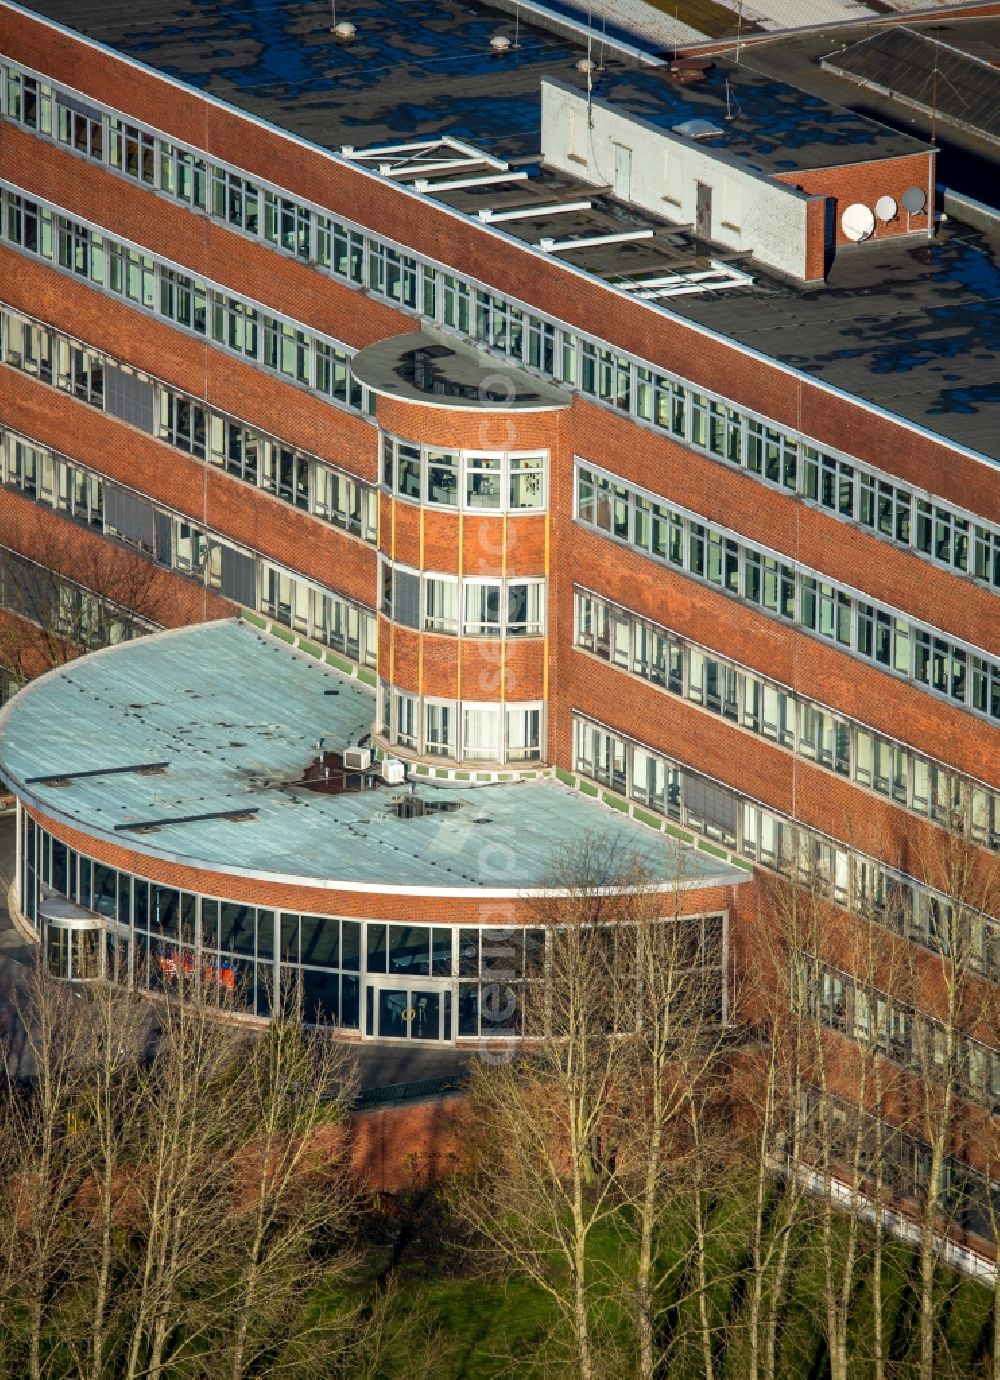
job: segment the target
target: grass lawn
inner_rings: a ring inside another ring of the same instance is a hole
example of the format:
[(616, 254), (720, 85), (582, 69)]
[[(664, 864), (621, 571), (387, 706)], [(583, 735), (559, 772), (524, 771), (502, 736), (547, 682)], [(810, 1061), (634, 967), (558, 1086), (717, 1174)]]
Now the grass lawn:
[[(393, 1246), (374, 1247), (365, 1257), (364, 1275), (350, 1290), (355, 1301), (371, 1296), (390, 1270), (394, 1276), (396, 1329), (387, 1329), (384, 1366), (377, 1373), (387, 1378), (405, 1372), (438, 1380), (498, 1380), (511, 1375), (531, 1380), (555, 1373), (573, 1374), (569, 1356), (559, 1347), (558, 1311), (542, 1289), (521, 1278), (490, 1279), (474, 1276), (460, 1248), (448, 1243), (446, 1226), (428, 1233), (403, 1231)], [(829, 1370), (823, 1324), (822, 1261), (818, 1223), (814, 1221), (793, 1232), (789, 1257), (790, 1295), (779, 1318), (778, 1371), (781, 1380), (824, 1380)], [(710, 1220), (712, 1275), (710, 1309), (716, 1336), (715, 1357), (718, 1380), (744, 1380), (746, 1302), (740, 1276), (749, 1254), (749, 1205), (729, 1198), (715, 1210)], [(991, 1294), (975, 1282), (941, 1271), (938, 1322), (941, 1345), (935, 1375), (947, 1380), (985, 1376), (992, 1342)], [(660, 1259), (666, 1282), (661, 1292), (663, 1340), (676, 1339), (669, 1380), (693, 1380), (702, 1374), (697, 1306), (684, 1267), (687, 1226), (680, 1217), (665, 1224)], [(893, 1380), (913, 1376), (916, 1357), (916, 1258), (908, 1248), (892, 1241), (885, 1243), (882, 1278), (885, 1349)], [(862, 1246), (855, 1282), (850, 1333), (853, 1378), (864, 1380), (871, 1374), (872, 1265)], [(594, 1234), (592, 1260), (596, 1280), (629, 1279), (632, 1247), (627, 1233), (609, 1224)], [(599, 1308), (598, 1328), (609, 1375), (630, 1376), (628, 1321), (618, 1307)], [(431, 1358), (429, 1371), (418, 1364), (421, 1353)], [(425, 1223), (436, 1216), (418, 1211)]]

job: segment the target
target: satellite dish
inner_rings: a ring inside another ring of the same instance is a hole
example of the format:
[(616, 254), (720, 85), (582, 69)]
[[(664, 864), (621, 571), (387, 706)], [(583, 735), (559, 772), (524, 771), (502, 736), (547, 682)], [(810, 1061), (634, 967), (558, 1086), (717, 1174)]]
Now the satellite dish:
[(905, 190), (902, 200), (904, 208), (911, 214), (918, 214), (924, 210), (926, 203), (926, 194), (921, 187), (914, 185)]
[(889, 195), (883, 195), (877, 201), (875, 207), (875, 213), (878, 219), (884, 223), (888, 222), (895, 218), (898, 209), (895, 199)]
[(871, 210), (864, 203), (852, 203), (844, 212), (841, 219), (841, 227), (846, 237), (853, 242), (862, 242), (871, 236), (875, 227), (875, 218)]

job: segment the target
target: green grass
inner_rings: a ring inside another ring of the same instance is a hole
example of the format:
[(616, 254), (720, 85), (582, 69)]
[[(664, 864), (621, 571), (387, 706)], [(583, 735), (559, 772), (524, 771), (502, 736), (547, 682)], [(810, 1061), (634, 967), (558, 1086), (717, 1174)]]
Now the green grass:
[[(508, 1374), (532, 1380), (553, 1374), (553, 1339), (560, 1336), (559, 1314), (548, 1294), (524, 1278), (479, 1278), (461, 1248), (449, 1242), (444, 1214), (434, 1212), (433, 1199), (417, 1210), (418, 1230), (403, 1230), (393, 1253), (381, 1246), (364, 1256), (364, 1272), (350, 1290), (357, 1301), (384, 1280), (391, 1263), (401, 1328), (388, 1344), (383, 1375), (405, 1374), (413, 1356), (415, 1317), (422, 1337), (432, 1339), (434, 1380), (500, 1380)], [(752, 1212), (749, 1196), (728, 1192), (708, 1210), (709, 1310), (715, 1334), (714, 1358), (717, 1380), (742, 1380), (746, 1372), (745, 1337), (746, 1301), (737, 1282), (747, 1258)], [(829, 1370), (824, 1331), (821, 1238), (818, 1220), (806, 1218), (792, 1233), (788, 1267), (789, 1290), (779, 1317), (777, 1357), (778, 1380), (826, 1380)], [(668, 1380), (697, 1380), (704, 1373), (700, 1349), (699, 1314), (690, 1271), (690, 1226), (680, 1207), (665, 1221), (658, 1245), (661, 1344), (669, 1353)], [(984, 1378), (991, 1340), (991, 1294), (974, 1282), (942, 1270), (938, 1283), (940, 1340), (934, 1375), (944, 1380)], [(628, 1282), (633, 1273), (633, 1240), (626, 1220), (607, 1223), (591, 1235), (590, 1264), (600, 1299), (594, 1309), (598, 1345), (609, 1360), (608, 1377), (635, 1373), (629, 1350), (632, 1334), (623, 1293), (612, 1281)], [(891, 1240), (885, 1242), (882, 1275), (885, 1348), (892, 1380), (911, 1380), (916, 1360), (915, 1257), (910, 1248)], [(852, 1380), (868, 1380), (871, 1375), (871, 1263), (863, 1240), (853, 1296), (849, 1338)], [(842, 1244), (847, 1219), (835, 1218), (835, 1241)], [(567, 1380), (573, 1375), (564, 1352), (559, 1352)], [(422, 1222), (435, 1221), (428, 1241)]]

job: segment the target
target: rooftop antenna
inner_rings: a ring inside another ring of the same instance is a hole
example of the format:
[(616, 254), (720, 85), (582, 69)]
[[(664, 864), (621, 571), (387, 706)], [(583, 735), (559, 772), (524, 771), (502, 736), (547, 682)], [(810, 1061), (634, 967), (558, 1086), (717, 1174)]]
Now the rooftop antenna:
[[(936, 146), (937, 108), (938, 98), (938, 78), (943, 78), (958, 101), (967, 108), (968, 104), (961, 92), (956, 88), (947, 75), (939, 66), (937, 52), (930, 76), (931, 91), (930, 114), (930, 141), (932, 146)], [(934, 220), (935, 194), (933, 170), (934, 166), (934, 155), (928, 152), (927, 221), (927, 239), (934, 239)], [(930, 39), (932, 43), (940, 44), (940, 40)], [(937, 25), (937, 32), (941, 32), (943, 26)]]
[(740, 61), (742, 29), (743, 7), (743, 0), (738, 0), (737, 19), (738, 17), (737, 32), (737, 38), (735, 56), (735, 62), (738, 66)]
[(587, 121), (589, 129), (593, 130), (593, 120), (592, 97), (593, 84), (592, 75), (593, 71), (592, 50), (592, 4), (588, 4), (588, 33), (587, 56)]

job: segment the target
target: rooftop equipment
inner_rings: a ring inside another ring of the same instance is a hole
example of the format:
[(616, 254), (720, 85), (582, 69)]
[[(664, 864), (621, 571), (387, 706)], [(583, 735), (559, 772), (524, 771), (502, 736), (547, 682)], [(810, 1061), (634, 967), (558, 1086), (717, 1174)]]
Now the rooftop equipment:
[(869, 207), (862, 203), (853, 203), (845, 209), (841, 219), (841, 226), (846, 237), (852, 242), (859, 243), (868, 239), (872, 234), (875, 228), (875, 216)]
[(891, 221), (896, 217), (898, 209), (895, 199), (889, 195), (882, 195), (877, 201), (875, 205), (875, 213), (879, 221), (886, 223)]
[(384, 758), (380, 764), (380, 774), (383, 781), (389, 785), (402, 785), (405, 781), (406, 772), (404, 764), (401, 760), (393, 758)]

